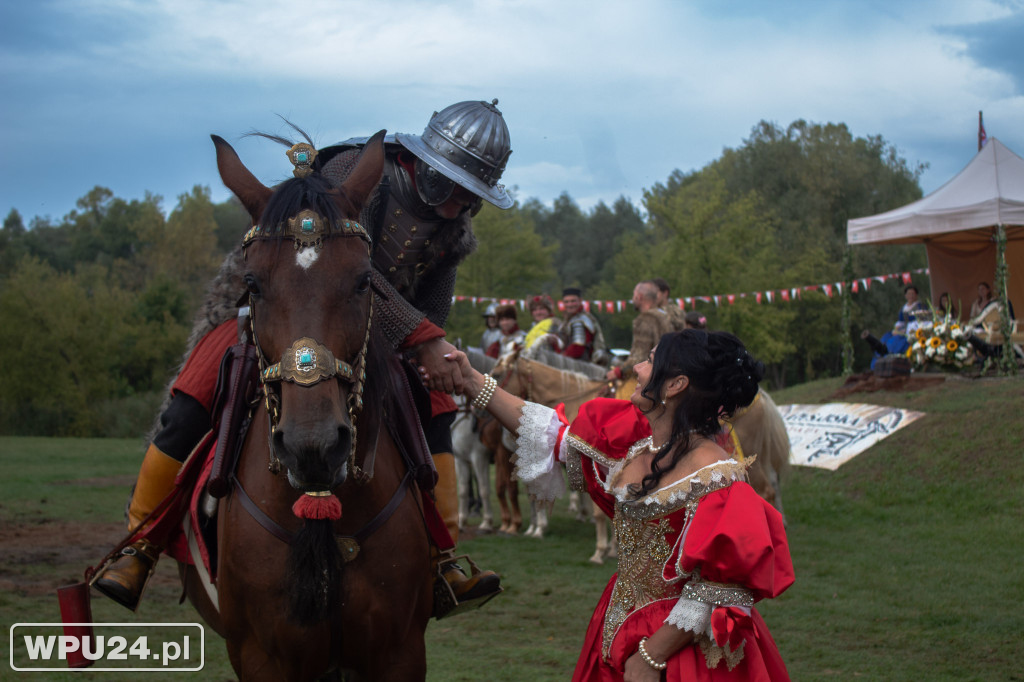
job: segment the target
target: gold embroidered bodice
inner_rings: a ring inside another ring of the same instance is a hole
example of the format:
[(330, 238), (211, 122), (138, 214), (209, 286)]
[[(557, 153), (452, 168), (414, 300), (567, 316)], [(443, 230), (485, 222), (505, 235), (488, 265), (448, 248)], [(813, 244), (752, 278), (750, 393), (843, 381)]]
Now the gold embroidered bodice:
[[(673, 545), (682, 543), (686, 528), (701, 498), (711, 492), (728, 487), (735, 481), (744, 479), (747, 465), (730, 459), (716, 462), (641, 498), (632, 498), (625, 487), (612, 488), (618, 475), (632, 459), (650, 450), (651, 438), (647, 437), (633, 445), (624, 459), (609, 458), (573, 434), (569, 434), (569, 467), (604, 466), (609, 471), (605, 480), (605, 491), (615, 496), (614, 524), (619, 545), (618, 570), (603, 624), (602, 653), (606, 660), (615, 634), (630, 614), (658, 600), (679, 598), (689, 575), (681, 567), (681, 548), (677, 550)], [(669, 573), (672, 577), (666, 579), (666, 566), (676, 554), (676, 564)], [(580, 461), (583, 454), (589, 461)]]

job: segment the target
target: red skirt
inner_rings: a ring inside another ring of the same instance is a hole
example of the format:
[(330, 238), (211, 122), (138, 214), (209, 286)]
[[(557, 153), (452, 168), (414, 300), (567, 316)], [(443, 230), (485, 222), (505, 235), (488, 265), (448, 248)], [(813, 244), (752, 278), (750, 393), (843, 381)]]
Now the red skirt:
[[(631, 614), (618, 630), (610, 652), (610, 663), (602, 660), (602, 638), (605, 612), (609, 604), (615, 577), (613, 577), (605, 589), (591, 619), (585, 638), (583, 648), (572, 678), (573, 682), (622, 682), (625, 661), (636, 652), (641, 638), (650, 635), (660, 628), (676, 603), (674, 598), (655, 602)], [(723, 659), (714, 669), (708, 669), (703, 653), (697, 644), (684, 647), (667, 660), (666, 679), (670, 681), (733, 682), (737, 681), (788, 682), (789, 677), (782, 659), (765, 623), (756, 609), (751, 609), (751, 626), (742, 634), (745, 641), (743, 659), (730, 671)]]

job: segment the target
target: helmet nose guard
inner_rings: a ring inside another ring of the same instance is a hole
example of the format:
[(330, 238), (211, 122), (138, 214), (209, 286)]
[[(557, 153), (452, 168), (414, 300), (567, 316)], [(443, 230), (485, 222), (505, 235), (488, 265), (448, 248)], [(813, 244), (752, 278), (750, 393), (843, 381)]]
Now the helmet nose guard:
[(494, 98), (490, 103), (479, 101), (459, 102), (433, 114), (423, 134), (419, 136), (396, 133), (395, 139), (419, 159), (465, 189), (502, 209), (510, 208), (514, 203), (502, 184), (498, 183), (511, 152), (508, 128)]

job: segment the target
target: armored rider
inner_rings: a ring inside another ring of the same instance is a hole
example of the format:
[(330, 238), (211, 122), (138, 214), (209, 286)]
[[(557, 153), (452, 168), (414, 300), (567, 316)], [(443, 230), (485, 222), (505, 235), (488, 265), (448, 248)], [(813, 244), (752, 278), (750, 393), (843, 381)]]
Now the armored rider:
[(498, 303), (490, 303), (482, 314), (485, 320), (486, 328), (482, 334), (481, 339), (481, 349), (485, 352), (490, 348), (493, 343), (501, 341), (502, 333), (497, 318), (496, 314)]
[[(383, 179), (360, 217), (373, 239), (375, 320), (393, 349), (403, 353), (429, 373), (431, 418), (422, 426), (439, 477), (432, 500), (443, 523), (428, 524), (432, 537), (433, 560), (459, 607), (483, 603), (501, 591), (499, 576), (491, 571), (475, 571), (468, 577), (454, 558), (458, 529), (456, 484), (450, 432), (456, 406), (449, 393), (462, 388), (462, 377), (455, 364), (443, 357), (457, 349), (445, 340), (444, 328), (450, 309), (457, 267), (476, 247), (471, 220), (485, 201), (505, 210), (514, 202), (499, 181), (511, 152), (509, 131), (495, 101), (462, 101), (433, 114), (422, 135), (396, 134), (385, 139), (386, 158)], [(209, 429), (217, 369), (226, 349), (237, 342), (237, 324), (208, 300), (192, 338), (199, 338), (171, 390), (171, 401), (161, 416), (161, 427), (148, 447), (128, 510), (129, 527), (135, 528), (172, 490), (180, 466)], [(149, 538), (131, 545), (94, 583), (97, 588), (126, 607), (135, 609), (162, 548), (158, 539)], [(334, 184), (340, 185), (354, 167), (366, 139), (351, 139), (317, 152), (316, 168)], [(238, 300), (245, 288), (241, 282), (239, 250), (228, 257), (215, 283), (222, 284), (221, 300)]]
[(605, 363), (608, 359), (602, 330), (596, 319), (582, 307), (582, 291), (577, 287), (564, 288), (562, 300), (565, 314), (565, 320), (559, 332), (564, 348), (562, 354), (568, 357), (599, 364)]

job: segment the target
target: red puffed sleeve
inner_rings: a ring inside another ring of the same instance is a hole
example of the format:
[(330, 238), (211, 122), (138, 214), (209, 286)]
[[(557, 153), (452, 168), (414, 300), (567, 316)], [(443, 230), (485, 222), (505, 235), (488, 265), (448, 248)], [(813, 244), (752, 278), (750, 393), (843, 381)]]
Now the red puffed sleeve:
[(702, 581), (739, 585), (753, 592), (755, 600), (776, 597), (794, 582), (794, 571), (781, 515), (746, 483), (739, 481), (724, 489), (713, 492), (701, 499), (687, 531), (682, 550), (681, 567), (687, 573), (699, 568)]
[[(605, 478), (610, 467), (626, 456), (631, 445), (651, 434), (649, 424), (642, 412), (629, 401), (604, 398), (597, 398), (583, 404), (569, 428), (568, 442), (567, 467), (579, 467), (588, 492), (599, 507), (610, 517), (614, 512), (614, 497), (605, 490)], [(575, 461), (568, 461), (570, 457)]]

